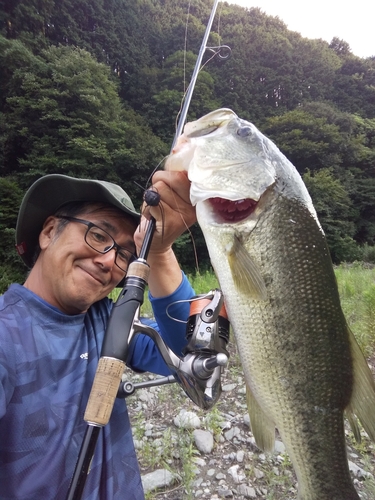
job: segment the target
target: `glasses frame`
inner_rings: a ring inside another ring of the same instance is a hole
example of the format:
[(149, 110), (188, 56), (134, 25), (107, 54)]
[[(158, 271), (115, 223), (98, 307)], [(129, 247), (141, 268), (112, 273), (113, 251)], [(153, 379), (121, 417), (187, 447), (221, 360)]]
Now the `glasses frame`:
[[(84, 240), (87, 245), (92, 249), (101, 254), (105, 254), (109, 252), (113, 249), (115, 249), (115, 263), (118, 268), (122, 271), (126, 273), (129, 265), (132, 261), (136, 259), (136, 255), (129, 250), (117, 244), (113, 237), (105, 230), (96, 224), (90, 221), (83, 219), (70, 216), (58, 216), (59, 219), (63, 219), (72, 222), (77, 222), (86, 225), (87, 229), (84, 236)], [(93, 227), (97, 228), (108, 236), (113, 243), (105, 251), (101, 251), (89, 244), (87, 240), (87, 235)], [(130, 257), (127, 266), (125, 270), (117, 263), (117, 259), (119, 251), (124, 251), (128, 253)]]

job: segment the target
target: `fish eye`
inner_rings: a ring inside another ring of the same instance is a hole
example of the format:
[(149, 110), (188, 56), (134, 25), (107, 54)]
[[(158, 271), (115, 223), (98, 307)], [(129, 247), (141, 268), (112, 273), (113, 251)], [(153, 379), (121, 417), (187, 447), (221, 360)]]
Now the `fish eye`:
[(237, 135), (239, 135), (241, 137), (246, 137), (250, 135), (251, 135), (251, 127), (247, 126), (246, 126), (239, 128), (237, 131)]

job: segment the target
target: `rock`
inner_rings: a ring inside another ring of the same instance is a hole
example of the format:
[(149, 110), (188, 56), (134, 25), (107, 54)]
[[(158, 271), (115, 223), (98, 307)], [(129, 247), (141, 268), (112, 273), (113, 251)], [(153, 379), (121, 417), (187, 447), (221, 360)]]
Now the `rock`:
[(165, 469), (158, 469), (141, 477), (143, 486), (145, 493), (147, 493), (156, 489), (168, 486), (178, 479), (178, 476), (174, 475), (169, 471)]
[(240, 430), (238, 427), (233, 427), (224, 433), (225, 439), (229, 441), (230, 441), (235, 437), (239, 435), (241, 431)]
[(199, 417), (193, 412), (188, 411), (184, 410), (181, 410), (179, 414), (174, 418), (174, 423), (176, 427), (190, 429), (195, 429), (200, 427), (201, 423)]
[(264, 476), (264, 472), (256, 468), (254, 468), (254, 474), (257, 480), (258, 479), (262, 479)]
[(198, 429), (196, 429), (193, 433), (194, 440), (197, 448), (198, 448), (198, 450), (205, 454), (208, 454), (212, 452), (214, 444), (213, 436), (211, 432)]
[(198, 457), (194, 457), (192, 460), (192, 462), (198, 466), (203, 467), (207, 464), (206, 463), (204, 459)]
[(198, 488), (203, 482), (203, 478), (201, 477), (199, 478), (198, 478), (194, 481), (193, 485), (194, 483), (194, 487)]
[(233, 384), (228, 384), (223, 386), (222, 389), (223, 392), (228, 392), (232, 391), (236, 388), (236, 384), (232, 383)]
[(155, 395), (149, 391), (148, 391), (145, 389), (141, 389), (139, 392), (138, 399), (146, 403), (152, 404), (155, 400)]
[(229, 489), (220, 489), (219, 488), (218, 493), (221, 498), (232, 498), (233, 496), (233, 492)]
[(141, 450), (143, 446), (144, 443), (140, 440), (134, 439), (134, 446), (136, 450)]
[(240, 465), (232, 465), (228, 470), (228, 472), (232, 477), (235, 483), (238, 484), (245, 479), (246, 476), (243, 474), (238, 472), (239, 466)]
[(285, 446), (281, 441), (277, 440), (275, 440), (275, 448), (274, 448), (276, 453), (280, 454), (284, 454), (286, 451)]
[(219, 423), (219, 425), (222, 430), (229, 429), (231, 428), (231, 422), (227, 420), (221, 420)]
[(366, 472), (366, 471), (362, 469), (354, 463), (350, 461), (348, 461), (350, 471), (358, 478), (364, 478), (369, 477), (367, 478), (372, 478), (374, 477), (370, 472)]
[(246, 498), (256, 498), (257, 495), (255, 489), (244, 484), (241, 484), (238, 489), (238, 493)]

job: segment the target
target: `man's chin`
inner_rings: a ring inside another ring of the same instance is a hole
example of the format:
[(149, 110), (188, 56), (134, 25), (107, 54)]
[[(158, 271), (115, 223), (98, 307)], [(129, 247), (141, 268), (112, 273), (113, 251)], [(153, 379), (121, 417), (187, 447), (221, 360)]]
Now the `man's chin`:
[(86, 312), (92, 305), (108, 295), (110, 290), (108, 287), (105, 289), (98, 287), (99, 289), (94, 292), (88, 287), (83, 286), (77, 288), (75, 293), (70, 296), (70, 299), (66, 306), (69, 314), (81, 314)]

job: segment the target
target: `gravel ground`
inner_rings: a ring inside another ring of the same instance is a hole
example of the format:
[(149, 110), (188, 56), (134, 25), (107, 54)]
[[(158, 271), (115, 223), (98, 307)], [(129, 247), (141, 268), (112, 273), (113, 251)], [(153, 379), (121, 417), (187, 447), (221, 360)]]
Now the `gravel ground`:
[[(291, 463), (282, 443), (278, 441), (275, 453), (267, 456), (257, 448), (248, 425), (243, 375), (234, 344), (230, 344), (230, 361), (222, 378), (223, 392), (213, 411), (204, 412), (188, 399), (177, 384), (173, 384), (138, 390), (127, 399), (142, 476), (146, 480), (151, 472), (163, 470), (162, 476), (169, 484), (159, 483), (159, 488), (146, 491), (146, 499), (185, 500), (199, 498), (211, 500), (225, 498), (240, 500), (250, 498), (269, 500), (297, 500), (297, 482)], [(364, 433), (361, 445), (355, 443), (349, 427), (347, 428), (348, 457), (354, 484), (361, 498), (365, 500), (375, 500), (375, 446)], [(199, 442), (198, 435), (194, 428), (178, 427), (176, 418), (180, 415), (181, 410), (194, 413), (197, 427), (203, 432), (200, 439), (209, 432), (214, 437), (212, 446)], [(129, 372), (126, 378), (134, 383), (155, 378), (149, 374), (137, 375)], [(174, 474), (167, 477), (167, 470)], [(370, 361), (374, 369), (375, 360)]]

